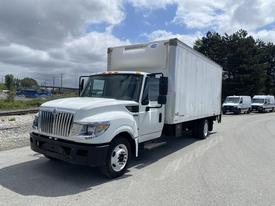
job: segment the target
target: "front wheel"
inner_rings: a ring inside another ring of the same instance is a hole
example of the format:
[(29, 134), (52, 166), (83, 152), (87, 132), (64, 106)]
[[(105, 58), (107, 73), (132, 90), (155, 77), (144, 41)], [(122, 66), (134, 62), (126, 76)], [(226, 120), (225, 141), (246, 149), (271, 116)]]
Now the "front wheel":
[(115, 178), (121, 176), (125, 173), (126, 170), (130, 159), (131, 154), (129, 141), (125, 138), (117, 138), (112, 142), (106, 158), (105, 166), (101, 168), (101, 170), (107, 177), (111, 178)]

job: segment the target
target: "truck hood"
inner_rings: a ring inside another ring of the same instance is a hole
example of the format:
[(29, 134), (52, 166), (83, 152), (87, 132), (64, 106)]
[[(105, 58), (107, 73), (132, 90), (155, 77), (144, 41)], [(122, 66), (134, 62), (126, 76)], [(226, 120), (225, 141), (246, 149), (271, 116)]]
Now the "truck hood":
[(136, 102), (132, 101), (121, 100), (102, 98), (82, 97), (74, 97), (72, 98), (65, 98), (49, 101), (41, 105), (41, 109), (46, 108), (54, 108), (68, 110), (74, 111), (83, 110), (89, 110), (101, 107), (105, 107), (119, 105), (129, 105), (137, 104)]

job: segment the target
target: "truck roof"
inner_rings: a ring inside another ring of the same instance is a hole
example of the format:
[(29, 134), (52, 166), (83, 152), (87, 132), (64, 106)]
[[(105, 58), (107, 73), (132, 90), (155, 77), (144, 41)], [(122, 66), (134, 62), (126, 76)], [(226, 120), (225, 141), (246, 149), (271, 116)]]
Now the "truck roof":
[(241, 97), (251, 97), (247, 95), (231, 95), (233, 96), (227, 96), (227, 97), (231, 98), (234, 97), (238, 97), (236, 98)]
[(271, 95), (257, 95), (253, 96), (253, 98), (257, 98), (262, 99), (270, 97), (268, 98), (270, 98), (274, 97), (273, 98), (275, 97)]

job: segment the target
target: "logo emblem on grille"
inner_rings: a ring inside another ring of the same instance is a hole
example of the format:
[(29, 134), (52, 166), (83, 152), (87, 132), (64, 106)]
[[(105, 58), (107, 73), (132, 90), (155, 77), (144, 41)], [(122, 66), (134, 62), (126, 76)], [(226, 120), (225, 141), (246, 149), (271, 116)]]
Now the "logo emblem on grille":
[(57, 112), (56, 108), (55, 107), (52, 113), (55, 117), (57, 113)]

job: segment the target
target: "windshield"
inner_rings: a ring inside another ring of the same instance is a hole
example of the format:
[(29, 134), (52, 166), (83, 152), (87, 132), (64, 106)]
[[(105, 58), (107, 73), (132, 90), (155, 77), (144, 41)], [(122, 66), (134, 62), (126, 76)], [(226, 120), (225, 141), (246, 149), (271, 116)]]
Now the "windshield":
[(225, 103), (239, 103), (240, 99), (239, 97), (227, 97), (225, 101)]
[(253, 103), (264, 103), (264, 99), (253, 99)]
[(142, 75), (134, 74), (103, 74), (101, 75), (96, 75), (89, 77), (89, 79), (84, 90), (81, 94), (81, 97), (88, 97), (107, 98), (111, 98), (121, 100), (132, 100), (138, 102), (142, 83), (143, 76)]

